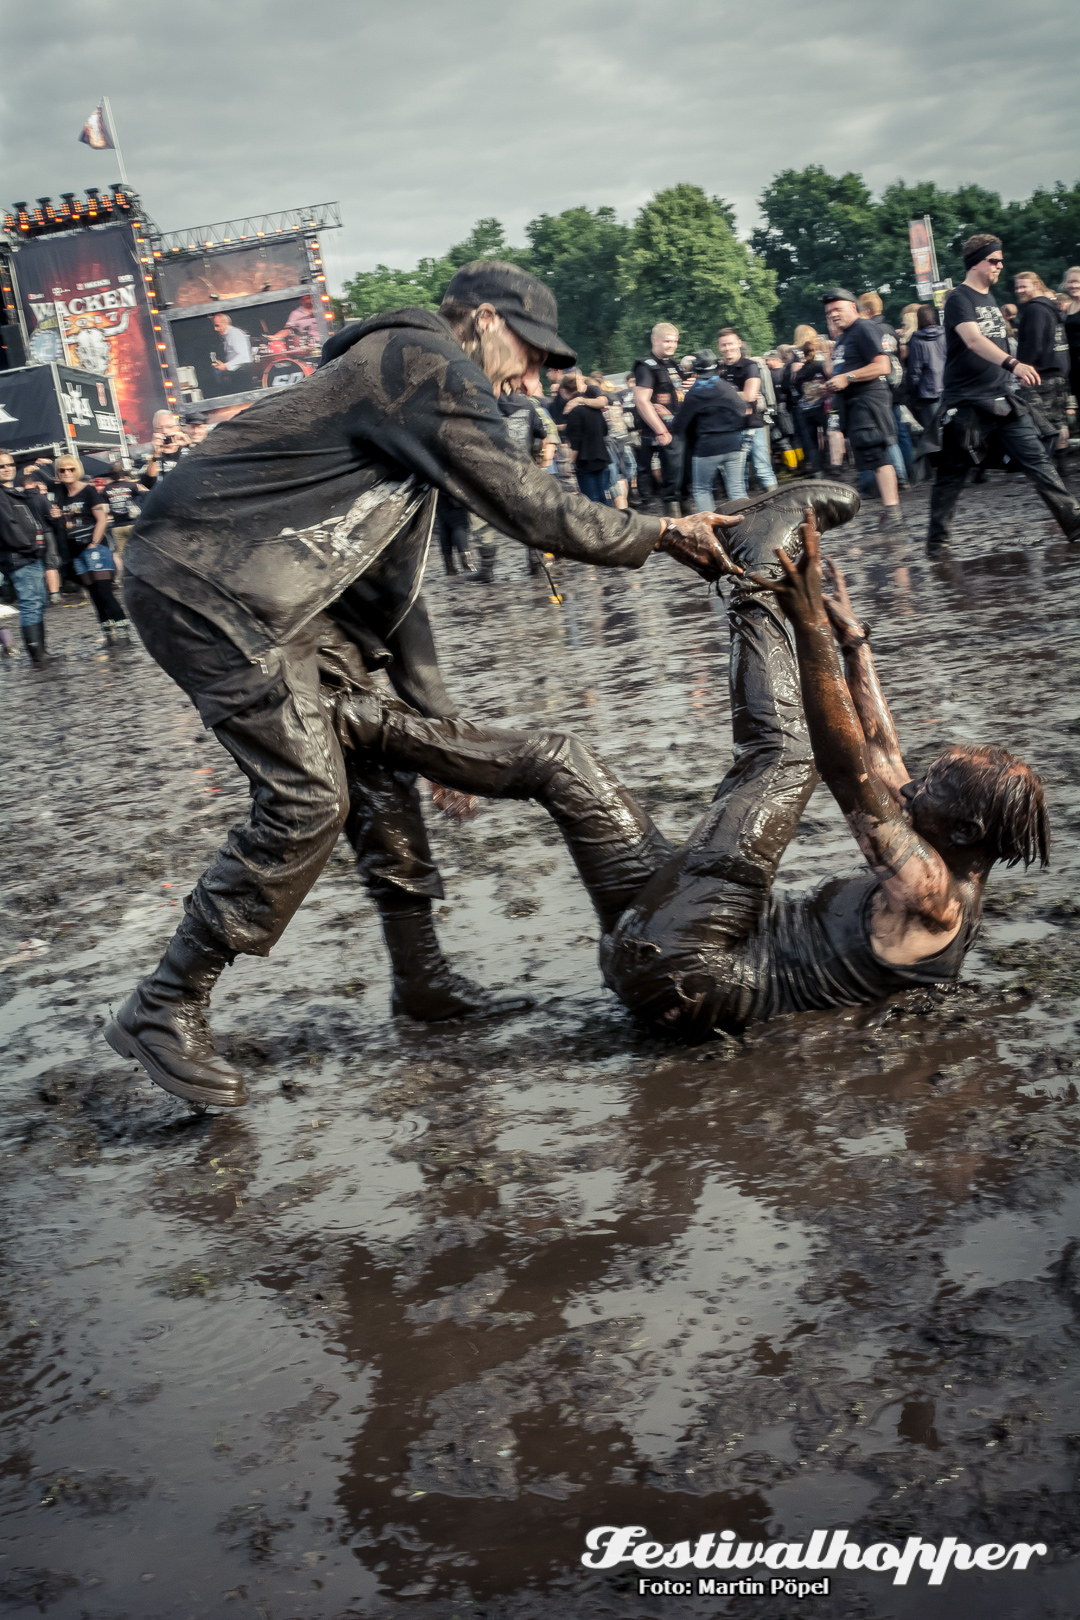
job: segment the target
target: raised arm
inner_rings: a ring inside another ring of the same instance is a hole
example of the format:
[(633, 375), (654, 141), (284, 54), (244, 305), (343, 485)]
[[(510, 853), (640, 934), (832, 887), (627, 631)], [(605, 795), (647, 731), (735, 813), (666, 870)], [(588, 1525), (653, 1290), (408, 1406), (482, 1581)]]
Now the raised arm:
[(900, 788), (911, 778), (902, 758), (894, 720), (879, 682), (866, 627), (855, 616), (842, 572), (831, 559), (825, 559), (823, 567), (826, 581), (832, 588), (833, 595), (823, 597), (823, 603), (842, 654), (845, 680), (865, 737), (871, 770), (879, 777), (894, 800), (900, 804)]
[(757, 583), (775, 592), (793, 628), (805, 712), (817, 769), (837, 801), (866, 860), (880, 880), (886, 910), (893, 916), (893, 931), (902, 944), (905, 935), (921, 931), (932, 937), (957, 928), (962, 909), (949, 871), (939, 854), (916, 835), (904, 811), (872, 764), (868, 742), (843, 673), (823, 595), (819, 537), (809, 511), (803, 528), (804, 554), (797, 565), (778, 552), (785, 576), (778, 582), (754, 575)]

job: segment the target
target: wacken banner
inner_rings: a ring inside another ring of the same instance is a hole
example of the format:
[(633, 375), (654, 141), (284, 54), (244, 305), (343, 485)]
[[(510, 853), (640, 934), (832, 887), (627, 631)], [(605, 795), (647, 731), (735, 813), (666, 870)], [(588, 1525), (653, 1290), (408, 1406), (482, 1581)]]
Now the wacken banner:
[(130, 439), (146, 444), (151, 437), (153, 412), (166, 404), (151, 311), (148, 305), (132, 226), (120, 224), (99, 229), (31, 239), (22, 244), (15, 260), (15, 274), (28, 332), (29, 359), (35, 364), (61, 364), (107, 376), (111, 379), (125, 432)]

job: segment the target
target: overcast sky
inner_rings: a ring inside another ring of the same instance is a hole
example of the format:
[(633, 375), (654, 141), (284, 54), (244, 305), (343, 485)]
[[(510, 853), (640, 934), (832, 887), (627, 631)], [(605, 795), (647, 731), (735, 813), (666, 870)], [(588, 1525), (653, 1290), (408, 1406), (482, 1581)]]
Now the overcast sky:
[(162, 230), (327, 200), (340, 201), (346, 228), (324, 237), (331, 283), (379, 261), (405, 267), (460, 240), (479, 216), (496, 215), (517, 241), (536, 213), (607, 202), (628, 220), (653, 191), (683, 180), (733, 201), (744, 234), (757, 219), (756, 198), (775, 171), (812, 162), (860, 171), (875, 191), (896, 178), (981, 183), (1011, 197), (1027, 196), (1036, 185), (1080, 178), (1080, 4), (1075, 0), (712, 0), (518, 0), (178, 0), (3, 0), (0, 166), (8, 203), (118, 179), (114, 156), (77, 144), (78, 131), (102, 91), (110, 95), (130, 179)]

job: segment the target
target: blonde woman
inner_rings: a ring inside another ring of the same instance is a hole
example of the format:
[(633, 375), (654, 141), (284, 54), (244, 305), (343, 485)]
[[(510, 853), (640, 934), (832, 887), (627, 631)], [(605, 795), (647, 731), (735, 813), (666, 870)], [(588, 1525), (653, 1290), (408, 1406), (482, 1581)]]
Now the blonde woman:
[(1066, 270), (1060, 289), (1067, 301), (1063, 310), (1063, 315), (1070, 356), (1070, 391), (1080, 405), (1080, 266), (1073, 266)]
[(82, 462), (75, 455), (61, 455), (55, 465), (57, 487), (54, 499), (57, 517), (66, 543), (68, 558), (80, 583), (87, 589), (101, 625), (106, 644), (115, 643), (122, 635), (130, 634), (130, 626), (113, 588), (118, 564), (107, 541), (110, 513), (108, 501), (85, 476)]

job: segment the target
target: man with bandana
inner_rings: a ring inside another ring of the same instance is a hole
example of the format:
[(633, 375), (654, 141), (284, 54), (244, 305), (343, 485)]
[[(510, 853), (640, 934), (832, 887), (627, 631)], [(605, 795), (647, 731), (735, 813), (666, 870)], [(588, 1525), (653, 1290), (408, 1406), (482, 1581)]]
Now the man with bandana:
[(965, 281), (950, 293), (945, 305), (946, 356), (940, 428), (941, 448), (931, 498), (927, 554), (940, 555), (949, 544), (952, 518), (969, 471), (994, 454), (1007, 454), (1011, 463), (1025, 473), (1069, 540), (1080, 541), (1080, 502), (1071, 496), (1041, 442), (1020, 388), (1039, 385), (1039, 372), (1010, 355), (1004, 316), (991, 292), (1003, 269), (1002, 242), (995, 236), (982, 232), (964, 242)]

